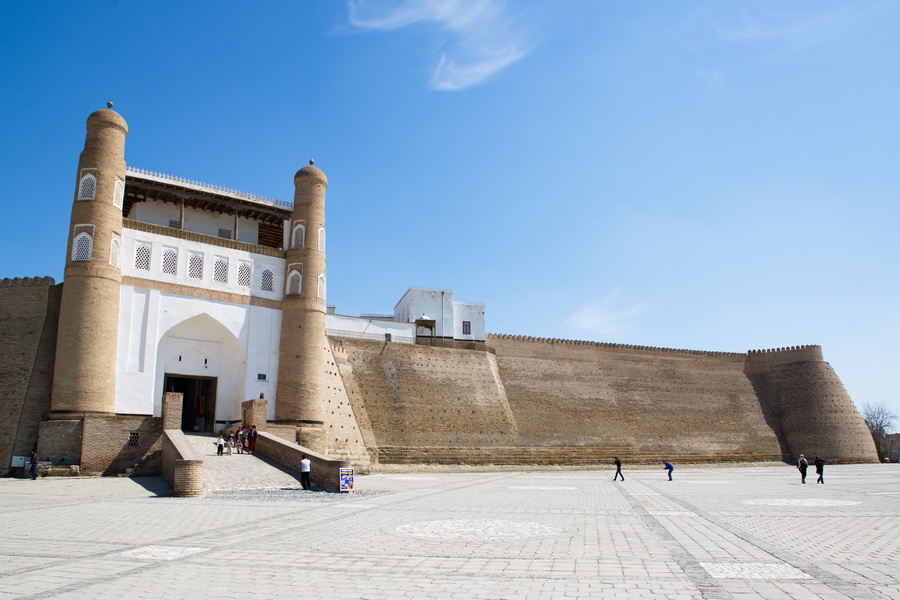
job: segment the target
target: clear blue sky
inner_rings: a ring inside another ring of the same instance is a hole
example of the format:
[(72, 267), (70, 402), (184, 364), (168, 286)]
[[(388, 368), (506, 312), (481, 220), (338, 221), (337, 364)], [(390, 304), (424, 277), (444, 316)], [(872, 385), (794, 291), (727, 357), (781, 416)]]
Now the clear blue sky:
[(130, 165), (283, 199), (292, 200), (294, 172), (312, 158), (328, 174), (329, 302), (344, 314), (388, 313), (409, 286), (450, 287), (460, 301), (484, 301), (490, 332), (725, 351), (819, 343), (857, 404), (884, 400), (900, 415), (900, 394), (894, 384), (900, 365), (898, 241), (900, 170), (900, 3), (817, 1), (604, 2), (595, 0), (394, 2), (296, 0), (276, 2), (62, 1), (45, 3), (10, 0), (0, 5), (0, 107), (3, 115), (1, 276), (62, 276), (68, 220), (86, 117), (111, 99), (130, 127), (125, 156)]

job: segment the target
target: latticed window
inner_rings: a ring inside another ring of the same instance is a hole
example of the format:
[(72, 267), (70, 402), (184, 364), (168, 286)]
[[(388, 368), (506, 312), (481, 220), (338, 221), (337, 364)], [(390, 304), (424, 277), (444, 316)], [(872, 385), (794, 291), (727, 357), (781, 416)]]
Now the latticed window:
[(150, 271), (150, 262), (151, 250), (149, 245), (137, 245), (135, 252), (135, 269)]
[(119, 208), (123, 208), (123, 202), (125, 186), (123, 180), (117, 180), (115, 186), (114, 196), (113, 201), (115, 206)]
[(176, 229), (180, 229), (181, 227), (180, 219), (169, 219), (169, 227), (172, 228)]
[(263, 291), (273, 292), (274, 288), (274, 273), (270, 270), (264, 270), (261, 277), (261, 287)]
[(76, 236), (73, 242), (73, 252), (72, 261), (91, 261), (92, 255), (93, 237), (84, 231)]
[(290, 274), (288, 279), (287, 294), (290, 295), (297, 295), (301, 293), (302, 287), (302, 276), (299, 271), (293, 270)]
[(227, 283), (228, 279), (228, 259), (223, 257), (216, 257), (214, 265), (214, 270), (213, 274), (215, 282)]
[(218, 236), (219, 238), (228, 239), (232, 239), (233, 235), (232, 234), (232, 230), (230, 229), (219, 228), (218, 231)]
[(192, 254), (189, 256), (188, 269), (188, 274), (190, 278), (197, 279), (202, 279), (203, 275), (203, 259), (202, 255), (196, 254)]
[(325, 228), (320, 227), (318, 231), (319, 236), (318, 239), (318, 250), (325, 252)]
[(96, 191), (96, 177), (92, 174), (87, 174), (81, 178), (80, 182), (78, 200), (82, 201), (85, 200), (94, 200)]
[(317, 293), (318, 298), (325, 299), (326, 295), (326, 279), (324, 274), (318, 276), (318, 280)]
[(305, 225), (301, 224), (296, 224), (293, 231), (292, 242), (292, 248), (303, 248), (305, 243)]
[(250, 287), (251, 283), (251, 267), (249, 263), (240, 263), (238, 269), (238, 285), (245, 287)]
[(164, 274), (177, 275), (177, 251), (173, 249), (169, 248), (164, 250), (162, 258), (162, 271)]
[(120, 252), (120, 243), (119, 239), (113, 239), (111, 243), (110, 256), (110, 264), (118, 269), (120, 266), (119, 260)]

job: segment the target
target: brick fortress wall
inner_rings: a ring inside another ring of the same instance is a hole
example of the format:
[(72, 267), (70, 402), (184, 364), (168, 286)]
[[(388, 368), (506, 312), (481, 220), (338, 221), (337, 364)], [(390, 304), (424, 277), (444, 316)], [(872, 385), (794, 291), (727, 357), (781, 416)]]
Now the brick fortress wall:
[(49, 277), (0, 280), (0, 421), (9, 428), (9, 435), (0, 436), (0, 475), (8, 470), (13, 455), (27, 456), (37, 444), (39, 424), (49, 413), (60, 299), (62, 286)]
[(637, 462), (652, 462), (666, 458), (682, 461), (756, 461), (790, 459), (786, 448), (796, 446), (809, 455), (819, 453), (836, 461), (872, 461), (866, 427), (830, 366), (818, 358), (789, 352), (733, 353), (681, 350), (491, 334), (486, 343), (497, 352), (436, 348), (344, 338), (333, 340), (334, 354), (358, 427), (373, 457), (384, 463), (472, 463), (598, 464), (615, 455)]

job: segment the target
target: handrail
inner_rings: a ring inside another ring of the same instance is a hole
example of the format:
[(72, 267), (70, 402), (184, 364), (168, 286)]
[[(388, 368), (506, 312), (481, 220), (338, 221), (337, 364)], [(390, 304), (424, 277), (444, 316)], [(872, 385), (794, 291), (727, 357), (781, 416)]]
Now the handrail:
[(263, 204), (292, 208), (294, 204), (278, 199), (245, 192), (221, 186), (169, 175), (132, 166), (126, 166), (126, 175), (130, 174), (142, 177), (148, 177), (158, 181), (164, 182), (229, 196), (252, 201)]

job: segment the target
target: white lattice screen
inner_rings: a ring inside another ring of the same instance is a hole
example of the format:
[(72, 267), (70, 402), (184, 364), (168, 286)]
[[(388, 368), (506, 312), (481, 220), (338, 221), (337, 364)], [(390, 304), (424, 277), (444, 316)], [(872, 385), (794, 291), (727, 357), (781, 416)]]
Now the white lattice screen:
[(145, 245), (140, 245), (136, 247), (135, 254), (135, 269), (150, 271), (150, 259), (151, 251), (149, 246)]

